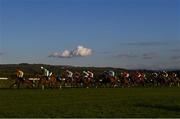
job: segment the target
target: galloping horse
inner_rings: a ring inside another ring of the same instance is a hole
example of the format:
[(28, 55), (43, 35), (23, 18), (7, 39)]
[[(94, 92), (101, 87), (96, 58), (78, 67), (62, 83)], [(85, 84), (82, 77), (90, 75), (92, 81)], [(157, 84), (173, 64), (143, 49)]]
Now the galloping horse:
[(73, 79), (74, 77), (73, 84), (77, 87), (82, 87), (84, 82), (83, 81), (83, 80), (80, 73), (78, 72), (75, 72), (74, 75)]
[(56, 77), (53, 73), (52, 75), (48, 77), (39, 75), (40, 81), (39, 79), (38, 86), (38, 87), (42, 87), (43, 90), (44, 88), (45, 87), (51, 87), (51, 88), (55, 87), (57, 82)]
[(104, 71), (106, 72), (103, 72), (100, 76), (98, 81), (97, 86), (102, 85), (100, 86), (104, 85), (106, 86), (110, 85), (110, 87), (114, 87), (118, 86), (118, 79), (115, 75), (114, 77), (109, 75), (108, 72)]
[(145, 86), (145, 77), (144, 73), (141, 73), (137, 71), (132, 73), (132, 77), (134, 81), (134, 85), (139, 86), (140, 85), (141, 86)]
[(152, 86), (154, 87), (158, 86), (159, 82), (158, 84), (159, 80), (159, 77), (158, 72), (153, 72), (149, 74), (148, 82), (146, 83), (148, 83)]
[(160, 73), (159, 76), (158, 81), (161, 87), (162, 86), (170, 86), (170, 82), (171, 82), (169, 75), (167, 72), (164, 71)]
[(173, 86), (179, 86), (179, 80), (176, 73), (172, 72), (173, 73), (169, 74), (170, 83), (170, 87)]
[(84, 87), (88, 88), (93, 86), (94, 82), (94, 79), (91, 77), (83, 77), (82, 81), (83, 80)]
[(121, 72), (119, 77), (121, 86), (124, 87), (129, 87), (133, 84), (132, 83), (130, 79), (130, 76), (128, 72)]
[(30, 80), (23, 78), (17, 78), (19, 77), (16, 78), (14, 83), (10, 85), (10, 88), (18, 88), (18, 89), (23, 86), (30, 88), (33, 88), (36, 84), (31, 80)]

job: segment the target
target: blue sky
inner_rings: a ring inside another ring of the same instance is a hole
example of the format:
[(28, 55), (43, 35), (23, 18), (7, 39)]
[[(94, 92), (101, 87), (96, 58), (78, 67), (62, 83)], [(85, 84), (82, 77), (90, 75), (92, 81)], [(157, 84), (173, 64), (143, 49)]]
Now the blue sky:
[[(153, 69), (176, 68), (180, 69), (180, 0), (0, 0), (0, 59), (0, 63), (4, 64), (21, 63), (39, 63), (63, 65), (88, 66), (105, 66), (127, 68), (132, 69), (130, 68)], [(73, 51), (80, 45), (93, 51), (90, 56), (83, 57), (85, 56), (69, 57), (64, 58), (62, 57), (49, 57), (52, 53), (57, 53), (61, 54), (64, 50)]]

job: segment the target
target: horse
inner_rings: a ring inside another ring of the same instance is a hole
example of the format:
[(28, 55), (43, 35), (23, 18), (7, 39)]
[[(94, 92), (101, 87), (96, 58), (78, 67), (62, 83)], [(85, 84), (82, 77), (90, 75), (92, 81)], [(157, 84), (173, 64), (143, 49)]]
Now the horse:
[(33, 88), (36, 84), (32, 81), (25, 78), (22, 78), (18, 77), (16, 78), (14, 83), (10, 85), (10, 88), (18, 88), (19, 90), (19, 88), (24, 86), (29, 88)]
[(83, 80), (84, 87), (88, 88), (93, 86), (94, 82), (94, 79), (91, 77), (83, 77), (82, 81)]
[(148, 83), (152, 86), (155, 87), (159, 85), (159, 76), (157, 72), (151, 72), (153, 73), (149, 73), (149, 75), (148, 82), (146, 83)]
[(120, 81), (120, 85), (123, 87), (130, 87), (132, 84), (129, 74), (130, 73), (125, 72), (121, 72), (119, 76)]
[(173, 73), (169, 74), (170, 83), (170, 87), (173, 86), (179, 86), (179, 80), (176, 73), (172, 72)]
[(137, 71), (132, 73), (132, 77), (134, 81), (134, 85), (137, 86), (145, 86), (145, 75), (144, 74)]
[(74, 75), (73, 80), (74, 78), (73, 83), (73, 85), (77, 87), (82, 87), (84, 83), (83, 80), (83, 79), (80, 73), (79, 72), (75, 72)]
[(159, 82), (160, 86), (170, 86), (171, 82), (170, 84), (171, 81), (169, 75), (169, 74), (162, 72), (160, 72), (158, 79), (158, 84)]
[(98, 79), (100, 80), (97, 80), (96, 85), (99, 86), (101, 85), (102, 87), (103, 85), (108, 86), (109, 84), (110, 87), (114, 87), (118, 86), (118, 79), (115, 75), (114, 77), (109, 75), (108, 72), (104, 72), (101, 74), (100, 75)]
[(45, 87), (49, 87), (54, 88), (55, 87), (57, 83), (56, 77), (53, 73), (52, 75), (48, 77), (39, 75), (40, 81), (39, 79), (38, 86), (39, 88), (40, 86), (43, 90)]

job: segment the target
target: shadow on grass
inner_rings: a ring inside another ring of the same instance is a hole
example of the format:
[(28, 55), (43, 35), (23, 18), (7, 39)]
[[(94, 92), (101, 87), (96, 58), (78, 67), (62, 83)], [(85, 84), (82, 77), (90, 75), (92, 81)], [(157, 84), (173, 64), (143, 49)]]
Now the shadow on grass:
[(162, 105), (158, 104), (156, 105), (144, 104), (140, 103), (142, 104), (137, 104), (134, 106), (141, 107), (149, 108), (160, 109), (168, 111), (179, 112), (180, 112), (180, 107), (175, 105), (174, 106), (170, 105)]

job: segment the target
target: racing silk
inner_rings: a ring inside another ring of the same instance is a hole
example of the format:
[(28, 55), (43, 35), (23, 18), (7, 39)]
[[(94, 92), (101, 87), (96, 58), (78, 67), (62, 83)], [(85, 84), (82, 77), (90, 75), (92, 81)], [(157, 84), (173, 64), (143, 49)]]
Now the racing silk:
[(153, 76), (156, 77), (159, 75), (157, 73), (153, 73)]
[(177, 74), (175, 73), (172, 74), (173, 77), (177, 77)]
[(94, 76), (95, 75), (91, 72), (89, 71), (87, 72), (90, 78), (93, 78)]
[(89, 77), (89, 73), (85, 71), (83, 71), (84, 77), (87, 78)]
[(80, 73), (79, 72), (75, 72), (74, 76), (75, 78), (79, 78), (80, 77)]
[(143, 78), (146, 79), (147, 79), (146, 74), (143, 74)]
[(129, 78), (130, 74), (129, 76), (129, 73), (125, 72), (124, 75), (124, 77)]
[(70, 78), (74, 77), (73, 76), (73, 73), (71, 71), (67, 70), (66, 72), (69, 74), (66, 75)]
[(24, 73), (22, 72), (24, 71), (18, 70), (16, 73), (17, 77), (19, 78), (23, 78)]
[(52, 75), (52, 73), (48, 72), (50, 71), (45, 68), (42, 68), (43, 72), (43, 75), (48, 77)]
[(115, 72), (114, 71), (110, 71), (108, 72), (109, 76), (115, 77), (113, 76), (115, 76)]
[(137, 77), (140, 78), (141, 76), (141, 74), (139, 73), (137, 73)]
[(167, 72), (163, 72), (163, 76), (166, 77), (168, 77), (168, 73)]

